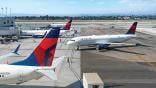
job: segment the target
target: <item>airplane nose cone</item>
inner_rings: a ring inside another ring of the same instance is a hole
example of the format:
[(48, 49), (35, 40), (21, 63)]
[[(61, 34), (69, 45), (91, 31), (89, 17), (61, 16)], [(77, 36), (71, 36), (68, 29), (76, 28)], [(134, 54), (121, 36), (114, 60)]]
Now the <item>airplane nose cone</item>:
[(73, 41), (69, 41), (68, 40), (67, 45), (73, 45), (75, 43)]

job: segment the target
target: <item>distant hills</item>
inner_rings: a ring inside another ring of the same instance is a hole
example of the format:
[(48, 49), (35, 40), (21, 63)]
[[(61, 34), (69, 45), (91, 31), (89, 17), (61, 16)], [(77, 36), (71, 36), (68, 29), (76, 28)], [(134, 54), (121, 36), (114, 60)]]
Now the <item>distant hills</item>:
[[(119, 14), (116, 13), (106, 14), (48, 14), (50, 16), (73, 16), (71, 17), (78, 16), (133, 16), (131, 15), (140, 16), (156, 16), (156, 12), (154, 13), (152, 13), (148, 14), (150, 13), (138, 14), (131, 14), (127, 13), (121, 14), (117, 13)], [(15, 16), (43, 16), (48, 15), (46, 14), (34, 14), (20, 13), (13, 13), (10, 15)]]
[[(136, 15), (129, 16), (125, 16), (127, 15), (123, 16), (119, 16), (121, 15), (115, 16), (116, 15), (112, 16), (88, 16), (84, 15), (86, 16), (73, 16), (71, 17), (75, 20), (156, 20), (156, 16), (149, 15), (147, 16), (134, 16)], [(15, 19), (18, 20), (63, 20), (68, 18), (69, 17), (71, 16), (52, 16), (46, 15), (44, 16), (15, 16)]]
[(33, 14), (18, 13), (14, 13), (10, 15), (13, 17), (15, 17), (16, 20), (63, 20), (69, 18), (67, 17), (71, 17), (75, 20), (143, 20), (141, 19), (146, 20), (156, 20), (156, 14), (148, 14), (140, 15), (142, 14), (137, 15), (136, 13), (136, 15), (132, 14), (80, 14), (64, 15), (66, 14), (62, 15), (56, 14), (47, 15)]

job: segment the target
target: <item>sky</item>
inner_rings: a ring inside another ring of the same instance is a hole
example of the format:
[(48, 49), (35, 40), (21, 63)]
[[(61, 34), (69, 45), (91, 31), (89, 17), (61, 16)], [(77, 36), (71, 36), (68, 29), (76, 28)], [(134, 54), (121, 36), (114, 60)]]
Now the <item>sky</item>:
[[(111, 14), (128, 15), (155, 15), (156, 13), (156, 0), (0, 0), (0, 7), (2, 8), (6, 8), (6, 6), (8, 10), (7, 13), (9, 13), (11, 8), (12, 15), (13, 14), (25, 14), (42, 15), (62, 15), (60, 16), (69, 15), (107, 15)], [(0, 8), (0, 13), (1, 15), (2, 11)], [(7, 11), (3, 11), (4, 14)]]

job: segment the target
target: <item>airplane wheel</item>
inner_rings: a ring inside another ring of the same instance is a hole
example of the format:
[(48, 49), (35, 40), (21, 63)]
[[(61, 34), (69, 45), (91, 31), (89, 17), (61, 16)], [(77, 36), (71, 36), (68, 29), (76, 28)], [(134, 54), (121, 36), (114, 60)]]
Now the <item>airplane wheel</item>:
[(79, 50), (79, 46), (77, 46), (76, 50)]
[(98, 51), (100, 50), (100, 46), (98, 44), (96, 47), (97, 52)]
[(141, 44), (140, 43), (136, 43), (136, 46), (141, 46)]

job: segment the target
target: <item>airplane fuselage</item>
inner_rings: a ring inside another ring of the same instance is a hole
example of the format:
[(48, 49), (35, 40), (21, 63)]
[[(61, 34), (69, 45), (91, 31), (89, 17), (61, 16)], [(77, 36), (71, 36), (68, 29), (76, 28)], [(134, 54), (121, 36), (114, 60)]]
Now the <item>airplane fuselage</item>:
[[(60, 28), (58, 28), (54, 30), (53, 29), (49, 31), (38, 45), (30, 55), (25, 58), (26, 59), (20, 60), (15, 62), (15, 61), (9, 64), (0, 64), (0, 69), (1, 67), (0, 74), (0, 84), (20, 84), (24, 82), (26, 82), (33, 79), (38, 79), (43, 76), (45, 76), (50, 79), (53, 80), (57, 80), (57, 78), (56, 74), (54, 70), (58, 65), (59, 64), (63, 61), (64, 57), (61, 57), (54, 60), (53, 56), (54, 58), (56, 48), (59, 35), (60, 31)], [(17, 53), (19, 46), (18, 47), (13, 53)]]
[(3, 64), (5, 65), (0, 65), (1, 70), (0, 71), (0, 84), (12, 84), (21, 83), (34, 79), (38, 79), (44, 75), (38, 74), (40, 73), (35, 72), (35, 70), (40, 69), (42, 68), (40, 67), (25, 66), (8, 65)]
[(77, 46), (90, 45), (96, 45), (102, 43), (100, 44), (114, 43), (119, 43), (124, 42), (132, 38), (133, 37), (135, 37), (135, 35), (128, 35), (125, 34), (121, 35), (99, 35), (85, 36), (77, 37), (70, 40), (67, 44), (72, 44)]
[[(22, 36), (34, 36), (32, 35), (39, 36), (43, 36), (45, 33), (51, 31), (49, 30), (23, 30), (22, 32)], [(61, 35), (66, 32), (70, 30), (60, 30), (60, 35)]]

